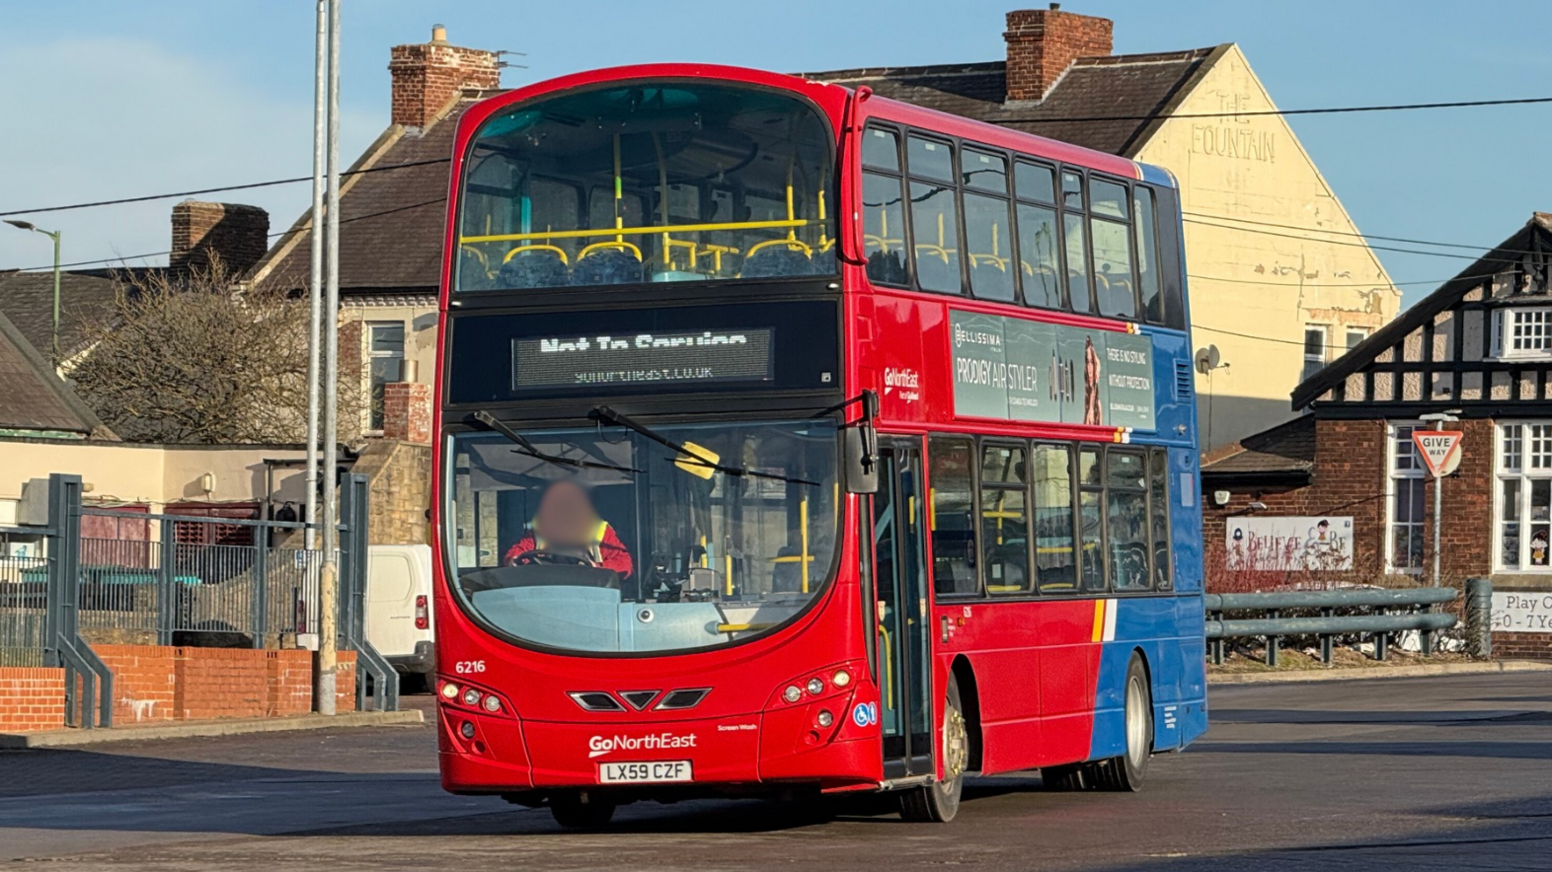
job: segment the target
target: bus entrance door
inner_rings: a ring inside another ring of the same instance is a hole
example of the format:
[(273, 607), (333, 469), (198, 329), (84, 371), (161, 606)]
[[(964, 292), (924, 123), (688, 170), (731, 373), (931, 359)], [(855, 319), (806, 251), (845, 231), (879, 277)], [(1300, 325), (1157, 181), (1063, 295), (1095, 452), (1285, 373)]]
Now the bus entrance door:
[(873, 500), (873, 532), (876, 582), (877, 660), (882, 699), (881, 716), (885, 779), (934, 774), (929, 697), (931, 671), (926, 612), (925, 533), (920, 441), (895, 439), (882, 447), (879, 489)]

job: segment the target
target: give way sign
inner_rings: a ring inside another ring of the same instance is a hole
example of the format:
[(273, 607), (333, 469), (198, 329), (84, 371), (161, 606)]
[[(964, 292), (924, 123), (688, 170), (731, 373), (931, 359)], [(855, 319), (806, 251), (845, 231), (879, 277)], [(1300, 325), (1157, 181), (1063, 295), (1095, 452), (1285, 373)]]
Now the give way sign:
[(1437, 478), (1453, 473), (1459, 465), (1461, 457), (1460, 442), (1463, 434), (1458, 431), (1431, 431), (1417, 430), (1412, 433), (1413, 441), (1430, 472)]

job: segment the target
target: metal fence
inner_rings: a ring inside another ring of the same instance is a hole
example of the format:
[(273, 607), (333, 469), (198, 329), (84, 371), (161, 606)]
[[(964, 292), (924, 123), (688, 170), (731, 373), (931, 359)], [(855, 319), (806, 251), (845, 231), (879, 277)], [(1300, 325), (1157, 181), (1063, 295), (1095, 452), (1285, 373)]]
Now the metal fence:
[(1432, 633), (1455, 626), (1455, 615), (1434, 611), (1433, 607), (1454, 601), (1460, 593), (1452, 588), (1419, 588), (1411, 589), (1364, 589), (1231, 594), (1209, 594), (1204, 598), (1207, 615), (1206, 631), (1212, 663), (1223, 663), (1226, 638), (1266, 637), (1265, 662), (1275, 668), (1282, 638), (1294, 636), (1314, 636), (1319, 640), (1322, 662), (1332, 663), (1334, 638), (1340, 636), (1371, 636), (1377, 660), (1386, 660), (1392, 633), (1415, 630), (1421, 633), (1423, 653), (1432, 653)]
[[(322, 552), (299, 547), (307, 526), (303, 523), (163, 514), (126, 514), (82, 504), (79, 476), (51, 475), (47, 526), (0, 527), (0, 665), (63, 666), (67, 669), (67, 721), (91, 728), (99, 710), (102, 725), (111, 725), (111, 674), (91, 650), (90, 644), (120, 643), (221, 647), (288, 648), (315, 647), (320, 620), (319, 589)], [(340, 649), (357, 651), (357, 708), (367, 708), (369, 684), (376, 709), (397, 709), (397, 676), (365, 638), (363, 609), (367, 564), (367, 487), (364, 475), (342, 476), (340, 495)], [(81, 536), (81, 517), (111, 517), (125, 523), (92, 525), (94, 529), (114, 529), (118, 537)], [(80, 677), (81, 699), (73, 698)]]

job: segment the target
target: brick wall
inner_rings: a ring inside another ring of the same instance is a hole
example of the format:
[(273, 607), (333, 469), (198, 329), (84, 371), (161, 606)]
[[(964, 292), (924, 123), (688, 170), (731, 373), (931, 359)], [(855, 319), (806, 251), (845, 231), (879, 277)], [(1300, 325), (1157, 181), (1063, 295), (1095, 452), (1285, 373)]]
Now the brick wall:
[(431, 443), (432, 399), (431, 385), (412, 382), (399, 382), (384, 385), (383, 410), (383, 438), (426, 444)]
[(172, 242), (168, 268), (175, 274), (186, 274), (192, 270), (207, 270), (211, 265), (213, 255), (217, 256), (230, 276), (238, 276), (263, 257), (268, 248), (269, 216), (264, 209), (255, 206), (186, 200), (175, 205), (172, 211)]
[(392, 79), (392, 123), (423, 129), (465, 89), (494, 89), (500, 87), (500, 72), (497, 55), (493, 52), (454, 46), (446, 43), (445, 32), (433, 30), (433, 40), (428, 44), (400, 45), (392, 48), (389, 69)]
[(65, 671), (61, 668), (0, 667), (0, 732), (20, 732), (57, 729), (64, 727), (65, 709)]
[(1552, 633), (1532, 633), (1517, 632), (1513, 633), (1492, 633), (1493, 657), (1503, 659), (1522, 659), (1552, 661)]
[(1059, 11), (1054, 8), (1042, 10), (1018, 10), (1007, 13), (1004, 37), (1006, 45), (1006, 100), (1011, 101), (1040, 101), (1060, 77), (1079, 57), (1110, 56), (1113, 45), (1113, 22), (1107, 19)]
[[(115, 724), (120, 726), (159, 720), (197, 720), (231, 718), (302, 716), (312, 710), (313, 652), (302, 650), (231, 649), (134, 645), (101, 645), (92, 647), (115, 674)], [(337, 710), (353, 710), (355, 701), (355, 652), (339, 652)]]
[[(1387, 422), (1383, 420), (1317, 420), (1315, 465), (1310, 486), (1282, 492), (1248, 489), (1234, 493), (1226, 507), (1215, 506), (1209, 492), (1204, 501), (1204, 531), (1208, 567), (1221, 566), (1224, 558), (1224, 528), (1228, 518), (1250, 514), (1249, 503), (1258, 500), (1267, 506), (1256, 515), (1324, 515), (1353, 516), (1354, 570), (1374, 574), (1384, 566), (1389, 511), (1385, 496), (1388, 485)], [(1443, 512), (1446, 524), (1441, 536), (1441, 576), (1446, 583), (1491, 572), (1494, 421), (1474, 420), (1446, 425), (1463, 430), (1462, 459), (1457, 472), (1444, 481)], [(1424, 579), (1431, 568), (1434, 481), (1425, 484)]]

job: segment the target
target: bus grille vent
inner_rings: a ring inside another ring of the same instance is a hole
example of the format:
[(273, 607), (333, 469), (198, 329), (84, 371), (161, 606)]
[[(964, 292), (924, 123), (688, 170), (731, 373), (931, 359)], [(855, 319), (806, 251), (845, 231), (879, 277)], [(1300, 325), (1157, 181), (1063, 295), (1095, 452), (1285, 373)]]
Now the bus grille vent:
[(672, 691), (665, 696), (661, 702), (656, 706), (656, 710), (680, 710), (692, 708), (700, 703), (710, 693), (710, 688), (701, 688), (697, 689), (681, 689)]
[(1176, 360), (1175, 365), (1175, 397), (1177, 401), (1186, 401), (1192, 397), (1194, 382), (1194, 377), (1190, 362)]
[(611, 694), (601, 691), (594, 691), (590, 692), (571, 692), (567, 695), (582, 708), (587, 711), (596, 712), (621, 712), (626, 710)]

